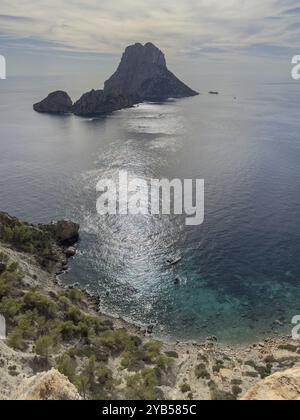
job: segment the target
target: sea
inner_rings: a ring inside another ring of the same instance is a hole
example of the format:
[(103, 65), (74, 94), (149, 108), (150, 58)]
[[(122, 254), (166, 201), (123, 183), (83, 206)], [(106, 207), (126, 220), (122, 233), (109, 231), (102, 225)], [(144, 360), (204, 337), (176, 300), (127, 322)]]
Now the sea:
[[(300, 83), (290, 82), (226, 81), (218, 86), (219, 95), (209, 95), (210, 87), (201, 79), (200, 96), (161, 103), (146, 103), (99, 118), (42, 115), (33, 112), (32, 105), (57, 88), (63, 88), (65, 82), (58, 77), (12, 78), (0, 82), (0, 209), (29, 222), (42, 223), (69, 217), (81, 225), (77, 256), (70, 262), (70, 270), (59, 279), (66, 285), (76, 285), (100, 297), (100, 308), (103, 313), (122, 318), (143, 328), (152, 325), (155, 336), (170, 341), (199, 341), (215, 335), (224, 344), (242, 344), (284, 334), (291, 334), (293, 317), (300, 313)], [(187, 227), (184, 215), (111, 215), (99, 216), (96, 205), (99, 194), (95, 188), (100, 179), (116, 179), (120, 171), (126, 171), (131, 178), (156, 179), (205, 179), (205, 215), (203, 225)], [(83, 93), (79, 80), (68, 80), (73, 98)], [(172, 267), (167, 260), (179, 256), (183, 260)]]

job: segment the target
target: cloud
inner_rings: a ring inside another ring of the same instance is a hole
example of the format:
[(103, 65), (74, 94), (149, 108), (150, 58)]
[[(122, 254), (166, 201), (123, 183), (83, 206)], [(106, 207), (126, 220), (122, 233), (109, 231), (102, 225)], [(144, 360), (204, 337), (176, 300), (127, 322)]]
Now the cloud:
[(196, 57), (204, 54), (214, 56), (241, 53), (256, 53), (270, 55), (281, 55), (294, 50), (296, 55), (299, 51), (300, 38), (298, 22), (300, 10), (298, 0), (222, 0), (145, 0), (51, 0), (23, 0), (15, 1), (1, 0), (1, 32), (5, 39), (6, 47), (12, 46), (25, 50), (37, 50), (41, 49), (75, 51), (79, 53), (120, 54), (126, 45), (139, 41), (144, 42), (151, 41), (157, 44), (170, 55), (177, 57), (183, 56)]
[(11, 21), (19, 21), (32, 22), (33, 20), (32, 18), (24, 16), (22, 16), (6, 15), (0, 14), (0, 20)]

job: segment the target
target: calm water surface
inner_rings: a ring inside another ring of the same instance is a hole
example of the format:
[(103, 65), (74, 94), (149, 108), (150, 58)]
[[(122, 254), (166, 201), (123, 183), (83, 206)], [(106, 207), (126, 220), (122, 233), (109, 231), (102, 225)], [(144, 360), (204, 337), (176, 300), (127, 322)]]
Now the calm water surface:
[[(300, 84), (223, 84), (221, 96), (204, 95), (194, 98), (158, 104), (146, 103), (135, 108), (118, 112), (109, 117), (93, 120), (71, 117), (58, 117), (36, 114), (30, 109), (33, 103), (58, 86), (42, 80), (29, 80), (12, 79), (0, 84), (0, 208), (28, 221), (43, 222), (64, 217), (73, 218), (81, 224), (81, 238), (78, 255), (72, 262), (70, 271), (62, 280), (67, 283), (79, 282), (83, 287), (100, 295), (102, 310), (142, 325), (154, 324), (156, 335), (171, 339), (196, 340), (215, 334), (222, 342), (239, 344), (279, 331), (272, 323), (280, 318), (285, 324), (279, 332), (291, 331), (291, 317), (300, 313), (300, 228), (299, 219), (300, 197)], [(160, 178), (205, 178), (205, 223), (200, 227), (186, 227), (184, 218), (179, 216), (151, 217), (147, 216), (101, 217), (96, 214), (96, 184), (100, 178), (116, 178), (120, 169), (125, 170), (133, 177)], [(183, 255), (182, 263), (171, 269), (165, 261), (172, 255)], [(174, 286), (173, 280), (179, 274), (185, 281), (178, 287)], [(78, 86), (73, 93), (78, 96), (82, 90)]]

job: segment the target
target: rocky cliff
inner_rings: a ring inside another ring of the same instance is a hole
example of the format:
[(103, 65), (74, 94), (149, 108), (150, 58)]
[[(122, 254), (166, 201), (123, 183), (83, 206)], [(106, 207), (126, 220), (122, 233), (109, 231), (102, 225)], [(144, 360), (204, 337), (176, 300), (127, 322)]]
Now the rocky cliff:
[(34, 105), (34, 111), (41, 112), (63, 114), (72, 112), (76, 115), (85, 117), (102, 115), (118, 110), (130, 107), (138, 103), (145, 101), (163, 101), (169, 98), (180, 98), (196, 96), (198, 93), (191, 89), (177, 78), (167, 67), (165, 56), (154, 44), (148, 43), (144, 45), (137, 43), (126, 48), (116, 72), (105, 83), (104, 90), (93, 90), (84, 94), (72, 107), (72, 101), (66, 93), (62, 92), (55, 92), (51, 94), (44, 100), (38, 104)]
[(124, 94), (122, 95), (135, 97), (137, 101), (152, 100), (164, 100), (170, 98), (180, 98), (194, 96), (198, 94), (183, 83), (172, 73), (168, 70), (165, 57), (161, 50), (151, 43), (144, 45), (137, 43), (137, 44), (127, 47), (124, 53), (120, 64), (117, 70), (111, 78), (105, 82), (105, 86), (104, 90), (107, 94), (114, 95)]
[[(22, 221), (3, 212), (0, 212), (0, 243), (5, 244), (18, 251), (32, 255), (41, 266), (51, 272), (59, 272), (67, 270), (68, 258), (74, 255), (76, 251), (73, 246), (79, 240), (79, 225), (67, 219), (43, 225), (33, 225)], [(0, 263), (0, 275), (1, 273), (1, 261)]]

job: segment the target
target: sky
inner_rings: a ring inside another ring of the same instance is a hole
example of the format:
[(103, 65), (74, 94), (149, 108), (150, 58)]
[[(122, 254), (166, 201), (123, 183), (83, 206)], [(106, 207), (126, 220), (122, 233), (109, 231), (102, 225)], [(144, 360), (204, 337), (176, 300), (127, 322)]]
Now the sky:
[(196, 72), (207, 73), (220, 71), (227, 72), (254, 72), (257, 68), (283, 73), (289, 68), (292, 57), (300, 53), (300, 2), (291, 0), (50, 0), (0, 0), (0, 54), (6, 56), (11, 73), (36, 74), (42, 70), (44, 74), (51, 74), (74, 71), (87, 71), (96, 67), (107, 74), (116, 66), (125, 47), (136, 42), (153, 42), (165, 52), (169, 62), (179, 70), (184, 69), (188, 78), (195, 76)]

